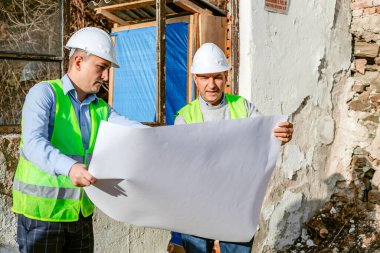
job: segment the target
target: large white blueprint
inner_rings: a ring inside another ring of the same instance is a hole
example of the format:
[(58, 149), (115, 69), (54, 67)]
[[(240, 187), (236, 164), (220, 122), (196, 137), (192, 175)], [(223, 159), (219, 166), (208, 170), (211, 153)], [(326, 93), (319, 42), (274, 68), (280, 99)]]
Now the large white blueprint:
[(141, 226), (158, 228), (226, 241), (250, 241), (256, 230), (262, 203), (269, 179), (275, 166), (280, 149), (280, 143), (273, 135), (272, 131), (277, 122), (286, 120), (286, 116), (261, 116), (253, 119), (234, 120), (195, 124), (149, 128), (133, 128), (102, 122), (99, 131), (95, 148), (89, 170), (98, 180), (95, 184), (85, 189), (87, 194), (97, 207), (114, 219), (136, 225)]

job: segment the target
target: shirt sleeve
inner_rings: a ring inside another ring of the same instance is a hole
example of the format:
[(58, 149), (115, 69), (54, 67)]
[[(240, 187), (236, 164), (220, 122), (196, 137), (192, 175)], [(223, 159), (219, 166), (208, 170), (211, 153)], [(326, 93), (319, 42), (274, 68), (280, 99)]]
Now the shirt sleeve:
[(39, 83), (31, 88), (26, 97), (22, 112), (23, 121), (22, 124), (22, 136), (23, 146), (20, 153), (28, 160), (44, 171), (52, 175), (68, 175), (71, 168), (77, 161), (63, 154), (57, 149), (51, 145), (49, 137), (49, 124), (51, 116), (52, 108), (55, 104), (55, 95), (53, 90), (48, 83)]
[(111, 107), (109, 105), (109, 116), (108, 121), (112, 123), (128, 126), (136, 128), (149, 128), (149, 126), (144, 125), (141, 123), (137, 121), (131, 120), (126, 117), (119, 114)]
[(258, 110), (252, 103), (247, 100), (245, 100), (245, 105), (247, 110), (248, 116), (248, 118), (253, 118), (257, 116), (262, 116), (262, 115)]
[(174, 125), (182, 125), (187, 124), (182, 115), (177, 115), (176, 119), (175, 117)]

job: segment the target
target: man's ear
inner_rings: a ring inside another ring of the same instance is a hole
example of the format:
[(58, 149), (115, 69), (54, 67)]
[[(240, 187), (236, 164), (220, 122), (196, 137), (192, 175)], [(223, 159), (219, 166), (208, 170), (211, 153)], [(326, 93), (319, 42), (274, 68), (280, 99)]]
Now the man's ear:
[(197, 78), (196, 74), (193, 74), (193, 77), (196, 88), (198, 89), (198, 85)]
[(77, 55), (75, 56), (74, 57), (73, 62), (73, 66), (76, 70), (80, 71), (78, 70), (81, 70), (81, 67), (84, 60), (82, 56), (78, 55)]

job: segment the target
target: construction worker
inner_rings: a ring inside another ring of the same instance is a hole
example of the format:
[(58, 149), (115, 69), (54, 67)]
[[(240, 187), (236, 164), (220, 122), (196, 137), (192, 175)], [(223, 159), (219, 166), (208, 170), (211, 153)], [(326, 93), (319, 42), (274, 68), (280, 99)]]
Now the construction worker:
[[(253, 117), (260, 115), (253, 105), (241, 96), (226, 94), (224, 93), (227, 77), (227, 72), (230, 67), (222, 50), (216, 45), (212, 43), (204, 43), (197, 51), (194, 56), (191, 69), (195, 83), (200, 95), (197, 99), (187, 105), (178, 111), (175, 120), (176, 125), (183, 124), (187, 124), (203, 122), (224, 120)], [(253, 239), (249, 242), (235, 243), (237, 242), (220, 242), (209, 239), (197, 237), (192, 235), (182, 234), (182, 243), (187, 253), (208, 253), (220, 251), (222, 253), (251, 253)], [(278, 138), (283, 144), (291, 141), (293, 130), (293, 125), (289, 122), (281, 122), (273, 130), (274, 136)]]
[(119, 115), (104, 101), (96, 96), (102, 84), (108, 81), (108, 71), (111, 66), (118, 67), (115, 56), (115, 48), (111, 38), (108, 33), (98, 28), (88, 27), (80, 30), (73, 34), (66, 44), (66, 48), (70, 49), (68, 73), (60, 79), (44, 81), (33, 86), (27, 94), (22, 113), (22, 132), (20, 148), (20, 158), (14, 179), (13, 190), (13, 211), (18, 214), (17, 241), (21, 252), (94, 252), (94, 243), (92, 217), (94, 206), (85, 193), (82, 187), (92, 185), (96, 180), (87, 170), (93, 150), (100, 122), (106, 120), (136, 127), (143, 127), (140, 123), (131, 121), (124, 117)]

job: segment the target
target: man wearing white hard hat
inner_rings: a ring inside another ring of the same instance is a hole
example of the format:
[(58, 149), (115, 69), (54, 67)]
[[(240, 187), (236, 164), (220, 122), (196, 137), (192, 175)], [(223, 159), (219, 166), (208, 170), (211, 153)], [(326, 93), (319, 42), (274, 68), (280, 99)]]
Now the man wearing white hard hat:
[[(226, 94), (224, 91), (226, 85), (227, 73), (230, 67), (222, 50), (216, 45), (212, 43), (204, 43), (197, 51), (194, 56), (191, 69), (196, 86), (199, 92), (199, 97), (178, 111), (175, 120), (175, 124), (187, 124), (214, 121), (244, 118), (252, 118), (260, 114), (252, 104), (241, 96)], [(249, 242), (235, 243), (237, 242), (220, 242), (205, 238), (202, 238), (190, 235), (182, 234), (182, 241), (186, 252), (197, 253), (211, 253), (215, 245), (219, 243), (220, 253), (250, 253), (252, 248), (252, 243), (253, 239)], [(280, 122), (272, 133), (284, 144), (291, 140), (293, 131), (293, 125), (289, 122)]]
[(108, 81), (108, 71), (111, 66), (118, 67), (115, 55), (115, 48), (109, 34), (101, 29), (93, 27), (86, 27), (73, 34), (66, 45), (70, 52), (68, 73), (59, 79), (40, 82), (32, 87), (26, 97), (22, 113), (22, 134), (20, 148), (20, 157), (13, 184), (13, 211), (18, 214), (17, 241), (21, 252), (94, 252), (94, 243), (92, 217), (94, 206), (85, 193), (82, 187), (92, 184), (97, 180), (87, 171), (93, 150), (100, 122), (106, 120), (136, 127), (145, 127), (139, 123), (119, 115), (104, 101), (96, 96), (103, 83)]

